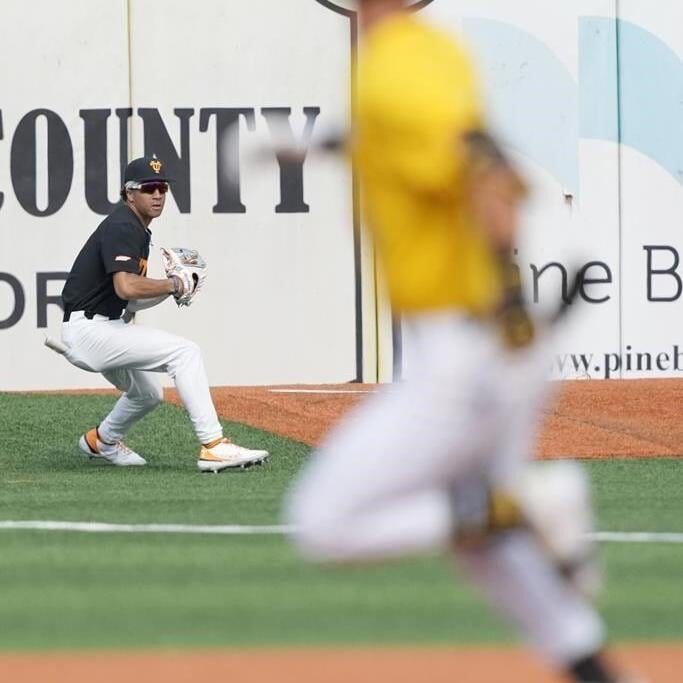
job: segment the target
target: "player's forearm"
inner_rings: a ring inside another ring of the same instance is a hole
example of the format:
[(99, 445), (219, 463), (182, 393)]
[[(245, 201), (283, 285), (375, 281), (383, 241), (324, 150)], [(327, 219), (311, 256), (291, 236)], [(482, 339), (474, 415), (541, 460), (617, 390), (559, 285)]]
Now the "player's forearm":
[(510, 251), (515, 243), (518, 227), (518, 209), (520, 196), (517, 189), (517, 182), (516, 178), (509, 169), (501, 167), (492, 167), (476, 174), (471, 178), (470, 193), (471, 205), (477, 225), (485, 234), (489, 242), (496, 251), (503, 252)]
[(527, 189), (525, 183), (493, 137), (484, 131), (472, 131), (463, 137), (466, 158), (465, 173), (466, 190), (474, 217), (481, 230), (483, 230), (494, 249), (501, 251), (510, 250), (514, 244), (517, 231), (517, 218), (519, 201), (527, 195)]
[(145, 299), (135, 299), (129, 300), (126, 309), (129, 313), (135, 313), (140, 311), (149, 309), (158, 305), (167, 299), (169, 295), (167, 293), (159, 296)]
[(170, 295), (174, 293), (174, 287), (173, 280), (168, 278), (160, 279), (154, 279), (129, 273), (116, 273), (114, 276), (114, 287), (117, 295), (122, 299), (127, 300), (151, 299), (166, 295)]

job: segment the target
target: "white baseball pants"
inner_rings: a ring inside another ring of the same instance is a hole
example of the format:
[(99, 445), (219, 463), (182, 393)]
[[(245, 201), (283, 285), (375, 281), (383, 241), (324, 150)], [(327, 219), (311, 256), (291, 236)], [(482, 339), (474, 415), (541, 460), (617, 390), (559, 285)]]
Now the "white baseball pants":
[(107, 380), (124, 392), (110, 413), (99, 426), (99, 432), (103, 440), (110, 442), (120, 441), (132, 425), (157, 406), (162, 399), (161, 383), (157, 373), (166, 372), (173, 380), (200, 442), (207, 443), (221, 437), (223, 433), (212, 400), (200, 349), (195, 343), (169, 333), (140, 325), (124, 323), (122, 319), (110, 320), (103, 316), (95, 316), (92, 320), (85, 318), (82, 312), (75, 312), (62, 328), (62, 339), (68, 350), (65, 356), (75, 366), (89, 371), (102, 373)]
[[(334, 429), (313, 456), (290, 493), (286, 506), (286, 521), (297, 529), (293, 538), (305, 555), (316, 561), (352, 561), (394, 557), (451, 546), (454, 530), (454, 503), (463, 502), (473, 490), (488, 485), (514, 491), (519, 483), (519, 472), (532, 455), (540, 405), (546, 393), (545, 373), (540, 347), (512, 353), (501, 351), (495, 332), (475, 321), (451, 313), (410, 318), (417, 347), (411, 380), (386, 387), (357, 408)], [(461, 557), (461, 564), (499, 610), (514, 621), (532, 643), (554, 663), (562, 665), (596, 650), (602, 639), (602, 623), (593, 609), (561, 579), (530, 533), (521, 531)]]

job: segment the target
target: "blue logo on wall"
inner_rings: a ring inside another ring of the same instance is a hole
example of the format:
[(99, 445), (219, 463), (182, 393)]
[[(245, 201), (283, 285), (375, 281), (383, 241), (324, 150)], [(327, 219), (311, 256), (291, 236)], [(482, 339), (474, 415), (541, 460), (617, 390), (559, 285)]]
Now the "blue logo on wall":
[(463, 25), (466, 34), (478, 53), (490, 87), (490, 100), (494, 125), (508, 142), (550, 172), (563, 186), (575, 193), (578, 189), (578, 138), (590, 138), (617, 142), (632, 147), (655, 161), (683, 184), (683, 62), (671, 48), (654, 34), (635, 24), (605, 17), (580, 17), (579, 22), (579, 79), (578, 83), (550, 47), (536, 36), (509, 24), (486, 19), (466, 19)]

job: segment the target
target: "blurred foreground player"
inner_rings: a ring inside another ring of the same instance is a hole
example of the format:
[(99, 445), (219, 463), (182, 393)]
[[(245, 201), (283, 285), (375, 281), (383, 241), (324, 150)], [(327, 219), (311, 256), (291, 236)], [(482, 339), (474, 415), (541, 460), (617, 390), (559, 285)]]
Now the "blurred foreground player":
[(358, 95), (352, 143), (364, 195), (366, 216), (387, 281), (392, 307), (412, 329), (418, 349), (414, 378), (381, 390), (333, 430), (295, 484), (287, 501), (287, 521), (295, 526), (294, 541), (307, 558), (321, 562), (348, 562), (400, 556), (442, 547), (454, 549), (459, 565), (499, 612), (512, 621), (530, 644), (551, 664), (580, 683), (623, 682), (603, 660), (603, 625), (587, 596), (596, 590), (599, 572), (586, 534), (592, 525), (588, 485), (582, 471), (573, 463), (530, 464), (540, 407), (546, 392), (544, 356), (541, 341), (522, 303), (518, 271), (511, 264), (518, 204), (525, 194), (524, 184), (486, 130), (474, 74), (467, 54), (452, 39), (407, 13), (401, 0), (359, 0), (360, 23), (365, 37), (358, 64)]

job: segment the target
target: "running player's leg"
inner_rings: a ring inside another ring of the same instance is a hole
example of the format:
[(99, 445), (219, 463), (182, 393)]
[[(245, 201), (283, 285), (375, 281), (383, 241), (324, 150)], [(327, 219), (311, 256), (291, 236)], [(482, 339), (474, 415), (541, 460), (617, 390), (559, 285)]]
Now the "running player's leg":
[(496, 359), (497, 398), (501, 403), (501, 432), (504, 436), (496, 449), (490, 451), (486, 468), (493, 483), (498, 486), (515, 488), (521, 481), (520, 474), (534, 457), (538, 436), (542, 409), (550, 404), (555, 385), (548, 380), (547, 341), (542, 339), (529, 348), (500, 354)]
[(345, 561), (403, 555), (445, 546), (453, 530), (453, 517), (448, 483), (481, 468), (481, 454), (494, 444), (497, 425), (495, 402), (488, 394), (488, 365), (486, 358), (491, 347), (478, 329), (450, 317), (443, 326), (438, 321), (426, 331), (431, 352), (413, 379), (384, 389), (361, 405), (336, 428), (313, 456), (289, 496), (286, 513), (288, 521), (296, 528), (295, 540), (308, 557), (323, 561)]
[[(456, 557), (470, 579), (486, 596), (496, 610), (511, 620), (535, 649), (552, 665), (569, 673), (581, 662), (588, 662), (590, 671), (601, 669), (603, 664), (598, 654), (603, 645), (604, 627), (599, 615), (582, 591), (593, 587), (594, 569), (584, 520), (591, 518), (590, 500), (580, 492), (583, 485), (580, 475), (567, 463), (548, 464), (556, 471), (538, 483), (545, 489), (541, 507), (536, 501), (534, 513), (544, 522), (543, 534), (528, 514), (529, 470), (546, 464), (531, 464), (541, 408), (551, 390), (546, 383), (542, 349), (531, 349), (503, 360), (497, 372), (506, 409), (501, 412), (502, 428), (500, 446), (489, 454), (486, 478), (488, 489), (509, 491), (519, 502), (526, 526), (501, 534), (495, 534), (475, 545), (458, 544)], [(471, 490), (471, 484), (467, 491), (454, 489), (454, 498), (465, 497)], [(612, 680), (608, 677), (595, 680)]]
[(600, 585), (600, 569), (591, 535), (593, 528), (593, 514), (588, 477), (578, 463), (568, 461), (556, 462), (531, 462), (535, 450), (542, 406), (547, 405), (553, 385), (545, 378), (547, 365), (543, 348), (539, 346), (510, 356), (495, 375), (499, 378), (505, 408), (501, 413), (501, 440), (499, 446), (488, 457), (487, 480), (491, 489), (507, 492), (519, 502), (520, 510), (528, 525), (538, 536), (550, 560), (565, 573), (585, 595), (594, 596)]
[(518, 530), (492, 538), (478, 546), (460, 549), (455, 556), (468, 577), (485, 595), (495, 609), (506, 617), (519, 629), (534, 648), (556, 667), (567, 670), (575, 663), (599, 651), (603, 643), (603, 625), (596, 611), (560, 574), (550, 561), (534, 535), (524, 530)]
[(428, 437), (417, 437), (408, 426), (416, 416), (410, 413), (415, 404), (408, 386), (383, 391), (364, 403), (338, 427), (312, 457), (289, 496), (285, 513), (288, 522), (296, 528), (294, 540), (307, 558), (319, 561), (343, 561), (400, 555), (441, 544), (448, 535), (451, 522), (447, 496), (435, 486), (424, 455), (433, 449)]

